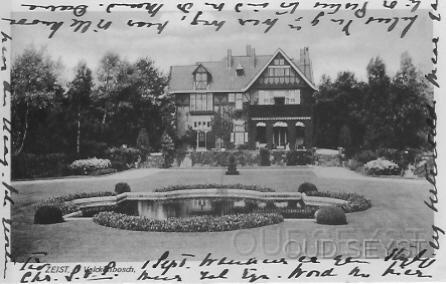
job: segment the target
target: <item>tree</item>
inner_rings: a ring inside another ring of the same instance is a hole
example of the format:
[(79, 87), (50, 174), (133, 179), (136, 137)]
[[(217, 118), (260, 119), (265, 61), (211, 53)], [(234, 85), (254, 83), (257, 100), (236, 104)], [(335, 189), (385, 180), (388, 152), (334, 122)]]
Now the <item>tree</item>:
[(230, 137), (233, 127), (233, 125), (230, 112), (224, 109), (222, 109), (217, 112), (216, 112), (211, 121), (211, 135), (214, 137), (216, 142), (218, 138), (222, 139), (225, 146), (226, 148), (229, 145), (231, 136)]
[(85, 62), (80, 62), (76, 68), (76, 73), (75, 77), (71, 83), (69, 83), (69, 90), (68, 92), (69, 100), (73, 109), (75, 110), (77, 118), (76, 152), (79, 156), (80, 152), (81, 125), (81, 110), (89, 104), (93, 85), (92, 76), (92, 72), (87, 66)]
[(350, 127), (349, 129), (348, 125), (344, 124), (341, 128), (339, 132), (339, 134), (338, 145), (344, 148), (348, 149), (351, 145), (351, 136)]
[(394, 147), (401, 149), (408, 147), (418, 148), (427, 144), (427, 128), (426, 119), (428, 116), (426, 106), (429, 102), (429, 88), (421, 73), (413, 64), (410, 56), (407, 52), (402, 54), (400, 69), (392, 80), (391, 89), (391, 106), (393, 106), (394, 117), (392, 123), (395, 135)]
[(335, 81), (331, 81), (330, 77), (324, 76), (321, 84), (319, 88), (319, 93), (316, 99), (315, 111), (316, 123), (316, 140), (318, 146), (323, 147), (335, 148), (339, 146), (340, 138), (340, 132), (342, 132), (344, 126), (349, 128), (350, 141), (349, 146), (353, 148), (359, 148), (363, 140), (364, 125), (362, 121), (363, 111), (363, 102), (365, 98), (365, 92), (366, 88), (364, 83), (357, 81), (353, 73), (349, 72), (340, 72)]
[(97, 72), (98, 85), (97, 92), (98, 99), (103, 102), (102, 108), (103, 113), (101, 121), (102, 125), (105, 125), (109, 108), (111, 107), (112, 103), (111, 97), (116, 94), (117, 90), (119, 86), (118, 82), (119, 78), (119, 74), (121, 70), (122, 64), (120, 57), (116, 53), (109, 52), (104, 55), (100, 61), (99, 66)]
[(368, 86), (363, 108), (365, 110), (363, 118), (363, 122), (366, 126), (364, 141), (364, 146), (369, 149), (375, 149), (383, 147), (390, 147), (393, 143), (392, 139), (395, 135), (392, 125), (392, 121), (394, 113), (390, 106), (390, 79), (387, 75), (385, 65), (381, 58), (378, 57), (371, 59), (367, 67), (368, 81)]
[(136, 144), (138, 149), (145, 155), (149, 153), (150, 151), (150, 142), (148, 133), (146, 129), (147, 128), (141, 128), (137, 138)]
[(166, 133), (168, 132), (164, 132), (161, 139), (161, 147), (164, 159), (164, 167), (168, 168), (172, 165), (173, 161), (175, 148), (174, 149), (174, 144), (172, 138)]
[(37, 50), (33, 47), (28, 48), (14, 60), (11, 69), (12, 109), (12, 118), (14, 131), (13, 134), (13, 145), (15, 154), (20, 154), (24, 149), (30, 130), (30, 120), (36, 125), (39, 121), (32, 119), (41, 111), (47, 109), (51, 106), (54, 97), (58, 92), (60, 93), (62, 88), (57, 82), (57, 75), (60, 64), (52, 61), (43, 49)]

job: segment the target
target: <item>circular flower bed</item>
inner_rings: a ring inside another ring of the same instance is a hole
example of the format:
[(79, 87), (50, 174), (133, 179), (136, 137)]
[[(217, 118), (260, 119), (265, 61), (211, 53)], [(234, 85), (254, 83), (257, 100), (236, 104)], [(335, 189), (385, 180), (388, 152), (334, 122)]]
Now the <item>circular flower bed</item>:
[(133, 216), (112, 212), (101, 212), (93, 218), (94, 222), (100, 225), (120, 229), (139, 231), (174, 232), (207, 232), (226, 231), (258, 227), (275, 224), (283, 222), (283, 218), (281, 214), (267, 213), (255, 213), (215, 216), (198, 216), (182, 218), (169, 218), (165, 220), (160, 220), (152, 219), (142, 216)]

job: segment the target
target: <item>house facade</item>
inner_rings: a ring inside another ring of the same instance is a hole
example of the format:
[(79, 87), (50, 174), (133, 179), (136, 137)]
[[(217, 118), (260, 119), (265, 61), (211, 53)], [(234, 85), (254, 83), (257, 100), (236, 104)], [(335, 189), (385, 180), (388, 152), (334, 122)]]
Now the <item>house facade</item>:
[[(271, 149), (291, 149), (313, 147), (313, 113), (314, 95), (317, 90), (313, 82), (312, 67), (308, 48), (301, 49), (299, 61), (292, 59), (281, 49), (276, 50), (273, 55), (256, 55), (255, 49), (248, 45), (245, 55), (233, 55), (231, 49), (227, 50), (226, 57), (219, 61), (199, 62), (193, 65), (179, 66), (171, 66), (170, 73), (168, 92), (175, 97), (176, 111), (176, 125), (179, 138), (184, 135), (190, 130), (196, 135), (196, 149), (206, 149), (227, 147), (226, 143), (232, 143), (236, 147), (243, 147), (253, 149), (264, 147)], [(220, 127), (214, 127), (218, 123)]]

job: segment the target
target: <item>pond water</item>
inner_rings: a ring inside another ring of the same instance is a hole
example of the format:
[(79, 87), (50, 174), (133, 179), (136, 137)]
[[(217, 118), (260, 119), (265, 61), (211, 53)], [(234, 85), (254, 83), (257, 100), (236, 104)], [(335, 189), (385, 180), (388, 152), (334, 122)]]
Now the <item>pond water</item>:
[(138, 215), (156, 219), (166, 219), (172, 217), (184, 217), (206, 215), (220, 216), (222, 215), (238, 213), (250, 213), (257, 209), (270, 208), (302, 208), (304, 204), (297, 201), (283, 201), (279, 202), (237, 199), (231, 198), (221, 198), (217, 199), (203, 198), (191, 198), (189, 199), (181, 199), (166, 201), (141, 200), (134, 203), (135, 208), (134, 212)]

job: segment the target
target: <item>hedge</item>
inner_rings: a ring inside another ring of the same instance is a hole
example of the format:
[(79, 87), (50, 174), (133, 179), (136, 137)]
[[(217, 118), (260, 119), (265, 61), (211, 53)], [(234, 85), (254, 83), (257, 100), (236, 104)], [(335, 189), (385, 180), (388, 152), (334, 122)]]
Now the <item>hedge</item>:
[(371, 201), (365, 198), (361, 195), (354, 193), (329, 192), (312, 191), (305, 194), (311, 196), (326, 197), (335, 198), (348, 201), (347, 204), (343, 204), (341, 207), (344, 211), (344, 212), (348, 213), (366, 210), (372, 206)]
[(259, 164), (259, 151), (239, 150), (237, 151), (213, 151), (195, 152), (191, 152), (190, 155), (192, 161), (192, 165), (205, 165), (225, 167), (228, 166), (229, 158), (232, 154), (233, 155), (238, 165), (243, 166), (249, 165), (250, 166)]
[(78, 206), (70, 202), (71, 201), (77, 199), (93, 197), (114, 196), (115, 194), (114, 192), (110, 192), (105, 191), (105, 192), (80, 193), (76, 193), (57, 197), (51, 198), (40, 202), (34, 207), (37, 211), (40, 207), (47, 206), (52, 206), (56, 207), (60, 209), (63, 215), (75, 212), (79, 210)]
[(152, 219), (142, 216), (133, 216), (112, 212), (101, 212), (93, 218), (94, 222), (100, 225), (120, 229), (138, 231), (176, 232), (207, 232), (226, 231), (257, 227), (275, 224), (279, 223), (283, 221), (283, 217), (279, 214), (269, 213), (264, 214), (256, 213), (217, 216), (198, 216), (183, 218), (169, 218), (166, 220), (160, 220)]
[(166, 192), (179, 190), (198, 189), (211, 189), (215, 188), (220, 189), (237, 189), (250, 190), (264, 192), (274, 192), (276, 191), (272, 189), (267, 187), (263, 187), (255, 185), (232, 184), (227, 185), (225, 184), (193, 184), (191, 185), (171, 185), (166, 187), (155, 189), (155, 192)]
[(22, 153), (18, 155), (11, 155), (12, 162), (11, 169), (12, 179), (34, 178), (45, 177), (52, 177), (63, 176), (69, 174), (68, 166), (74, 159), (72, 156), (61, 153), (41, 154), (34, 154)]

